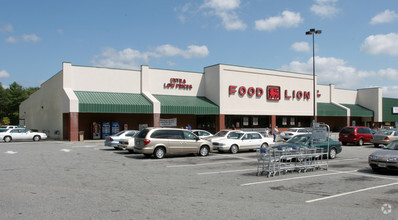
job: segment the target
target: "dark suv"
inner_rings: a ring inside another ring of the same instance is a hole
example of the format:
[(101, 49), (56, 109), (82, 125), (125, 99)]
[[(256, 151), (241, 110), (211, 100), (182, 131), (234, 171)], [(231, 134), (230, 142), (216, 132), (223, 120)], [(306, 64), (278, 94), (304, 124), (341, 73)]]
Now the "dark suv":
[(340, 131), (339, 136), (339, 142), (340, 140), (344, 146), (348, 143), (354, 143), (360, 146), (361, 146), (366, 142), (370, 142), (373, 136), (373, 133), (371, 129), (367, 127), (355, 126), (348, 126), (350, 127), (345, 127)]
[(172, 128), (146, 128), (138, 133), (135, 137), (135, 141), (134, 152), (143, 154), (149, 158), (152, 154), (155, 158), (159, 159), (163, 158), (167, 154), (184, 154), (193, 153), (198, 154), (202, 156), (207, 156), (212, 149), (212, 145), (210, 141), (201, 139), (190, 131), (184, 129)]

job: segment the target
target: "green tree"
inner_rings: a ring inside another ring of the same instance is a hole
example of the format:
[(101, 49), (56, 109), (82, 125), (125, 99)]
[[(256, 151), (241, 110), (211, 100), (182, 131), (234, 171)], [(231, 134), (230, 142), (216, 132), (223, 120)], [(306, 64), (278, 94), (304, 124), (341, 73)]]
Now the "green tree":
[(0, 83), (0, 118), (2, 118), (6, 116), (6, 103), (5, 105), (6, 99), (6, 92), (2, 85), (1, 81)]
[(3, 117), (1, 121), (0, 125), (9, 125), (10, 123), (10, 119), (7, 117)]
[[(9, 118), (10, 122), (10, 123), (15, 125), (19, 124), (19, 105), (33, 93), (39, 89), (40, 88), (33, 88), (31, 87), (27, 88), (23, 88), (22, 86), (15, 82), (14, 82), (8, 86), (10, 87), (6, 89), (3, 88), (3, 90), (0, 89), (0, 118), (7, 117)], [(2, 88), (1, 83), (0, 86)]]

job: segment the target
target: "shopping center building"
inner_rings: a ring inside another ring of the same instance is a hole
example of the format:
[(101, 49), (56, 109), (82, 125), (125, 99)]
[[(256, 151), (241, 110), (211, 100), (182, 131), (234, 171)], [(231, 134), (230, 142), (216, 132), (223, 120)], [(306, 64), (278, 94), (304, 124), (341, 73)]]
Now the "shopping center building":
[[(383, 98), (381, 88), (367, 88), (355, 90), (339, 89), (332, 85), (318, 85), (316, 77), (312, 79), (314, 75), (221, 64), (205, 67), (203, 72), (194, 72), (151, 68), (143, 65), (140, 70), (133, 70), (78, 66), (63, 62), (62, 70), (41, 85), (40, 89), (32, 95), (20, 105), (20, 124), (32, 128), (46, 131), (50, 137), (73, 141), (77, 141), (84, 134), (84, 139), (100, 139), (117, 130), (130, 129), (138, 130), (148, 126), (177, 127), (184, 127), (190, 124), (192, 128), (203, 129), (213, 132), (223, 129), (256, 129), (261, 130), (277, 126), (282, 130), (292, 127), (310, 127), (315, 110), (317, 121), (327, 123), (332, 130), (337, 131), (346, 125), (362, 125), (370, 127), (378, 127), (382, 125), (394, 125), (398, 118), (398, 99)], [(315, 79), (315, 95), (313, 87)], [(316, 103), (314, 108), (314, 98)]]

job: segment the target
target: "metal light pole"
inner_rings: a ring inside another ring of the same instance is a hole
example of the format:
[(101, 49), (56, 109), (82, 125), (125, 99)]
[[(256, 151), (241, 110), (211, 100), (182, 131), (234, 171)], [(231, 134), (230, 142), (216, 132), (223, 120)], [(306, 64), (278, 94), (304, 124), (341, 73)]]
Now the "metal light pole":
[(315, 53), (314, 36), (316, 34), (320, 34), (323, 32), (320, 30), (311, 29), (305, 33), (307, 34), (305, 35), (312, 35), (313, 51), (313, 123), (317, 122), (316, 121), (316, 99), (315, 82)]

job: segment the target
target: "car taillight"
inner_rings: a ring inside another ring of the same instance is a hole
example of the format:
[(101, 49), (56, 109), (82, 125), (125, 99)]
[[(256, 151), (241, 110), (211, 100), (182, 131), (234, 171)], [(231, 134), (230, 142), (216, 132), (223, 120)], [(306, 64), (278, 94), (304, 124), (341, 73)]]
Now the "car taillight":
[(291, 133), (287, 134), (290, 135), (294, 135)]
[(391, 140), (389, 139), (391, 138), (387, 137), (383, 140)]
[(110, 141), (114, 141), (113, 138), (110, 138)]
[(144, 141), (144, 145), (148, 145), (150, 142), (150, 140), (149, 139), (145, 139)]

